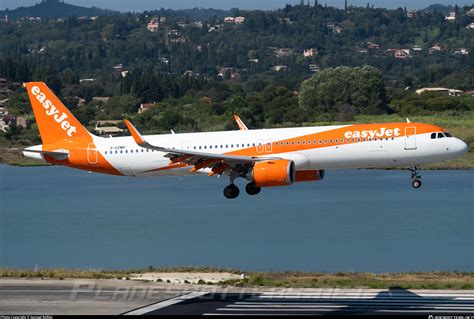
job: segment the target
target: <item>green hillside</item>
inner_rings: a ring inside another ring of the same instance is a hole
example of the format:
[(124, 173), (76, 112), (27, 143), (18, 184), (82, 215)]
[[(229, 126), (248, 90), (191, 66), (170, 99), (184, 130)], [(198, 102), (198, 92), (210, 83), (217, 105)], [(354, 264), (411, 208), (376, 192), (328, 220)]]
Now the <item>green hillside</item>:
[(75, 16), (80, 17), (84, 16), (89, 17), (115, 13), (110, 10), (106, 10), (94, 7), (90, 8), (82, 7), (62, 2), (59, 0), (45, 0), (35, 5), (28, 7), (21, 7), (11, 10), (0, 11), (0, 16), (4, 17), (7, 13), (9, 20), (15, 20), (26, 17), (39, 17), (43, 19), (49, 19), (69, 17)]

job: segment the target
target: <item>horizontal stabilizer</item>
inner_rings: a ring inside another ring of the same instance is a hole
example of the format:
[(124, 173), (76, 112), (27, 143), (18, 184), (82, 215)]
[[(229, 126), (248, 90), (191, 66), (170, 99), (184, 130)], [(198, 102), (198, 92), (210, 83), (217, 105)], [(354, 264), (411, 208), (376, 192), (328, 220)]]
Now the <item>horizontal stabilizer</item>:
[(69, 156), (69, 152), (70, 151), (61, 149), (50, 151), (44, 151), (40, 149), (41, 145), (37, 146), (35, 146), (27, 148), (23, 150), (23, 155), (27, 157), (35, 157), (30, 153), (41, 155), (45, 155), (50, 156), (58, 160), (64, 160), (68, 158)]

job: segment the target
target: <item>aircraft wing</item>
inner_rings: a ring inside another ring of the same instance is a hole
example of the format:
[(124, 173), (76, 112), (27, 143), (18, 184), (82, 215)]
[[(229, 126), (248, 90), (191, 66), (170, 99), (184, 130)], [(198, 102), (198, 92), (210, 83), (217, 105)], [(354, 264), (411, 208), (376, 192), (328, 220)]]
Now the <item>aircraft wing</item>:
[(134, 140), (139, 146), (150, 149), (166, 153), (165, 157), (168, 157), (172, 163), (184, 163), (188, 165), (193, 166), (190, 170), (191, 172), (208, 167), (212, 168), (212, 172), (208, 175), (220, 174), (228, 168), (240, 165), (252, 165), (254, 162), (281, 159), (280, 158), (273, 157), (239, 156), (235, 155), (210, 153), (187, 150), (183, 150), (154, 145), (148, 142), (128, 120), (124, 120), (124, 121)]

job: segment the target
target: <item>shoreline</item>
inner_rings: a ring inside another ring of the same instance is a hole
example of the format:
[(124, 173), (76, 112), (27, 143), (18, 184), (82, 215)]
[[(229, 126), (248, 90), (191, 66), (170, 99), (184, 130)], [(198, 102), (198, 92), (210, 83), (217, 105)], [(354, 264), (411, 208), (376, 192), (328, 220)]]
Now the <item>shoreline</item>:
[[(250, 288), (259, 287), (296, 288), (357, 288), (390, 289), (396, 288), (405, 289), (444, 289), (465, 290), (474, 289), (474, 272), (442, 271), (418, 272), (382, 273), (354, 272), (294, 272), (290, 271), (280, 272), (251, 272), (228, 269), (183, 267), (171, 268), (154, 268), (150, 267), (146, 269), (114, 270), (105, 270), (55, 269), (47, 269), (28, 270), (0, 268), (0, 279), (23, 280), (63, 280), (80, 279), (111, 280), (181, 284), (204, 285), (215, 285), (229, 287)], [(207, 281), (209, 277), (224, 278), (219, 281)], [(189, 282), (182, 278), (189, 278), (194, 275), (194, 280)], [(150, 279), (146, 279), (141, 275), (147, 275)]]

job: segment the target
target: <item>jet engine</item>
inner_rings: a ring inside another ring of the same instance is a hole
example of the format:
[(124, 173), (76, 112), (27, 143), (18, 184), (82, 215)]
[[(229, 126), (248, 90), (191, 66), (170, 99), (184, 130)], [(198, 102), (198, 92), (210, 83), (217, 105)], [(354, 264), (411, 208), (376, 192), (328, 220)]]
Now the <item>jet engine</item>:
[(284, 186), (293, 184), (295, 180), (295, 165), (293, 161), (283, 159), (281, 160), (272, 160), (259, 162), (255, 163), (253, 167), (247, 175), (247, 179), (254, 183), (258, 187), (263, 187)]

